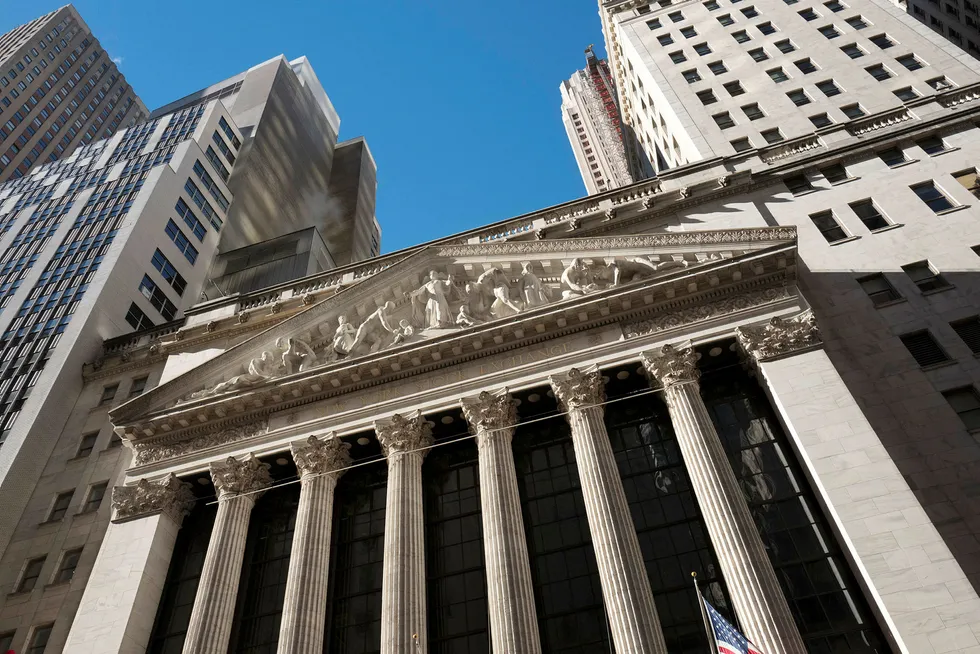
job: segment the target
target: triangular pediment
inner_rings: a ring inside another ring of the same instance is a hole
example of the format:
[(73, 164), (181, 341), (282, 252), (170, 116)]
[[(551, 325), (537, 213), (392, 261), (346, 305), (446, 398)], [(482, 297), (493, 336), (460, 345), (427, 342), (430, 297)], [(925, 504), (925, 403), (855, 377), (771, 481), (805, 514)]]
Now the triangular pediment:
[(576, 325), (584, 329), (600, 321), (634, 317), (664, 301), (697, 300), (698, 294), (717, 293), (727, 285), (748, 283), (750, 278), (776, 274), (783, 280), (795, 265), (795, 228), (778, 227), (571, 239), (428, 246), (285, 318), (212, 359), (112, 411), (112, 421), (132, 438), (146, 437), (188, 429), (234, 414), (382, 382), (386, 375), (420, 373), (464, 356), (471, 358)]

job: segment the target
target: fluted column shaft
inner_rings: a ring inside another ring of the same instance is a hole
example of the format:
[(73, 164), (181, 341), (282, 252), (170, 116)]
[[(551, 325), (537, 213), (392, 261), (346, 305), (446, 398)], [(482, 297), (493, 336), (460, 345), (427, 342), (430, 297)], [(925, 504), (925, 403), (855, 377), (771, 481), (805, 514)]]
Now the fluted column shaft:
[(651, 588), (621, 479), (604, 422), (602, 405), (603, 393), (601, 374), (596, 367), (581, 372), (573, 368), (567, 375), (552, 377), (551, 382), (556, 395), (567, 412), (592, 540), (596, 555), (605, 605), (616, 654), (666, 654), (666, 647)]
[(222, 464), (211, 464), (211, 474), (219, 494), (219, 505), (184, 643), (183, 654), (226, 654), (229, 643), (251, 511), (259, 495), (256, 491), (267, 486), (270, 481), (267, 464), (263, 464), (251, 456), (241, 462), (231, 457)]
[(530, 568), (518, 489), (516, 469), (511, 444), (517, 417), (513, 402), (506, 391), (491, 393), (485, 392), (473, 398), (464, 399), (462, 403), (465, 416), (476, 436), (479, 455), (479, 470), (491, 640), (493, 652), (503, 654), (540, 654), (541, 648)]
[(432, 443), (430, 426), (419, 413), (409, 419), (396, 415), (390, 420), (376, 423), (376, 432), (388, 461), (382, 592), (381, 654), (425, 654), (427, 650), (426, 595), (422, 475), (422, 465), (426, 450)]
[(305, 446), (292, 445), (293, 456), (301, 475), (301, 490), (292, 543), (277, 654), (306, 654), (312, 652), (321, 652), (323, 648), (329, 572), (329, 562), (335, 489), (339, 476), (350, 461), (347, 451), (350, 447), (329, 433), (323, 441), (311, 435)]
[(746, 636), (766, 654), (805, 654), (806, 650), (749, 508), (701, 395), (695, 354), (689, 346), (678, 350), (666, 345), (660, 356), (644, 355), (644, 363), (648, 371), (662, 383), (679, 448), (741, 626)]

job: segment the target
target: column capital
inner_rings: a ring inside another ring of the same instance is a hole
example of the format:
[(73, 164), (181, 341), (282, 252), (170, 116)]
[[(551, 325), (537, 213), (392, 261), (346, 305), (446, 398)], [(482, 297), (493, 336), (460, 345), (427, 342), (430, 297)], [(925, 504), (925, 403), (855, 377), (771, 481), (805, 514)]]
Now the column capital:
[(478, 436), (478, 445), (483, 443), (486, 439), (501, 438), (510, 438), (518, 420), (516, 406), (507, 389), (500, 389), (492, 391), (484, 391), (475, 396), (461, 398), (462, 411), (472, 433)]
[(744, 351), (757, 361), (763, 361), (787, 356), (817, 347), (822, 343), (819, 327), (812, 310), (808, 309), (798, 314), (787, 318), (775, 317), (764, 325), (746, 326), (735, 329), (739, 344)]
[(397, 414), (385, 419), (375, 421), (375, 431), (385, 456), (423, 450), (417, 453), (422, 457), (427, 453), (427, 449), (433, 444), (431, 425), (424, 417), (419, 410), (407, 417)]
[(556, 397), (564, 410), (569, 411), (595, 406), (601, 406), (605, 398), (603, 379), (600, 371), (597, 365), (593, 365), (581, 370), (573, 368), (564, 373), (552, 375), (549, 380)]
[(250, 493), (264, 489), (271, 484), (270, 465), (260, 461), (251, 453), (241, 460), (229, 456), (225, 461), (210, 463), (210, 473), (214, 484), (218, 492), (219, 500), (229, 499), (234, 496)]
[(665, 344), (659, 351), (645, 352), (641, 353), (641, 361), (648, 374), (666, 389), (676, 384), (696, 382), (700, 379), (700, 373), (697, 367), (697, 354), (694, 350), (692, 345), (689, 341), (676, 345)]
[(159, 482), (151, 482), (146, 479), (141, 479), (134, 485), (113, 487), (112, 504), (114, 511), (113, 522), (118, 523), (160, 513), (168, 516), (179, 526), (193, 506), (195, 499), (192, 493), (190, 484), (180, 481), (172, 472)]
[(346, 467), (350, 465), (351, 459), (349, 454), (350, 444), (342, 441), (332, 432), (326, 432), (321, 439), (315, 435), (311, 435), (304, 441), (291, 443), (290, 447), (294, 461), (300, 473), (301, 479), (328, 474), (336, 479), (342, 475)]

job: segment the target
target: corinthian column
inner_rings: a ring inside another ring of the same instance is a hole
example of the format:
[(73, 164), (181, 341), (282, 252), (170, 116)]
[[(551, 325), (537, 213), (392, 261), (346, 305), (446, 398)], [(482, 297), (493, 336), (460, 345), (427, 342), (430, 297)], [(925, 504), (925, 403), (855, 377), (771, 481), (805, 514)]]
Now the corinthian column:
[(644, 353), (641, 358), (649, 376), (662, 384), (679, 447), (744, 634), (766, 654), (805, 654), (806, 650), (742, 492), (700, 393), (697, 355), (688, 342), (677, 348), (667, 345), (655, 353)]
[(250, 454), (240, 461), (230, 456), (226, 461), (210, 465), (211, 476), (218, 493), (219, 505), (203, 567), (183, 649), (184, 654), (227, 654), (251, 510), (261, 493), (271, 482), (269, 467)]
[(604, 389), (601, 374), (595, 365), (583, 371), (572, 369), (565, 374), (551, 377), (550, 382), (557, 398), (567, 413), (593, 544), (597, 559), (606, 611), (617, 654), (666, 654), (666, 648), (637, 536), (603, 418)]
[(539, 654), (541, 649), (515, 466), (511, 444), (517, 417), (515, 405), (505, 389), (462, 399), (462, 409), (478, 444), (481, 500), (487, 574), (488, 598), (492, 652), (504, 653)]
[(376, 433), (388, 462), (382, 593), (381, 654), (424, 654), (427, 650), (426, 627), (426, 592), (422, 479), (422, 461), (432, 443), (431, 426), (420, 412), (406, 418), (399, 415), (375, 423)]
[(348, 451), (351, 446), (330, 433), (323, 440), (311, 435), (304, 445), (291, 444), (293, 457), (301, 476), (301, 489), (291, 550), (277, 654), (303, 654), (322, 651), (323, 645), (328, 583), (330, 542), (335, 488), (337, 481), (351, 461)]

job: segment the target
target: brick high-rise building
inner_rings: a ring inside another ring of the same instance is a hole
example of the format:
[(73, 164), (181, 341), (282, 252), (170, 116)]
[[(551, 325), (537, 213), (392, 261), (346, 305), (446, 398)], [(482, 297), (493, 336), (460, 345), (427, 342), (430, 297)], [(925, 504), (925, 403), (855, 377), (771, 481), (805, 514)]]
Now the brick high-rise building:
[(68, 5), (0, 35), (0, 181), (22, 177), (37, 165), (50, 162), (71, 154), (78, 146), (105, 138), (146, 118), (147, 110), (74, 7)]

